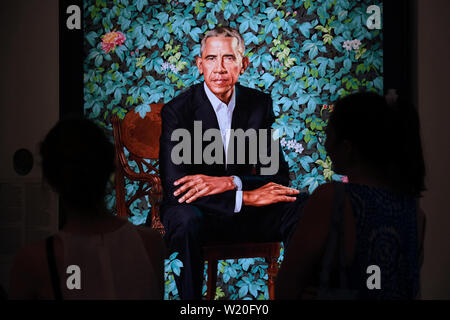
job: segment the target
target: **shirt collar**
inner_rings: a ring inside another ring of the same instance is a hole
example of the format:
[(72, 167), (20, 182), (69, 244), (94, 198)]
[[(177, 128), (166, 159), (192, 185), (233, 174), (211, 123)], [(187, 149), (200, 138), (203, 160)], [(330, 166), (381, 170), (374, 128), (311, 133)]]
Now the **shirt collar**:
[[(214, 93), (210, 90), (206, 84), (206, 82), (204, 82), (204, 89), (207, 96), (209, 100), (215, 111), (216, 112), (217, 112), (219, 107), (222, 103), (224, 105), (226, 104), (219, 99), (218, 99)], [(227, 108), (229, 111), (233, 111), (235, 106), (235, 95), (236, 89), (234, 86), (233, 91), (233, 93), (230, 100), (229, 105), (228, 103)]]

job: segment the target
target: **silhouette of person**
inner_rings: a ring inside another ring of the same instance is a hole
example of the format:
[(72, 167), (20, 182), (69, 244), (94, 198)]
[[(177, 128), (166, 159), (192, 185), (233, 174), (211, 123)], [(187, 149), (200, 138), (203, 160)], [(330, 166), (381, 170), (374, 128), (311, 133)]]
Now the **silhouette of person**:
[(42, 172), (45, 179), (59, 195), (66, 214), (66, 222), (60, 231), (45, 241), (26, 245), (17, 255), (11, 272), (10, 287), (10, 298), (15, 299), (162, 299), (164, 290), (163, 270), (165, 247), (162, 239), (156, 231), (136, 227), (126, 220), (115, 216), (106, 209), (104, 199), (106, 186), (114, 167), (114, 147), (99, 127), (89, 120), (83, 119), (67, 119), (59, 122), (50, 130), (40, 147), (42, 159)]
[[(306, 202), (302, 218), (297, 227), (276, 280), (276, 299), (297, 299), (308, 294), (308, 288), (316, 286), (318, 298), (323, 297), (370, 299), (416, 299), (420, 292), (420, 268), (423, 255), (423, 239), (425, 223), (425, 215), (418, 205), (418, 198), (425, 189), (424, 184), (425, 169), (420, 138), (419, 119), (414, 107), (400, 102), (390, 106), (383, 97), (373, 93), (356, 93), (338, 100), (329, 118), (325, 147), (332, 161), (334, 171), (347, 176), (349, 183), (327, 183), (318, 187)], [(378, 267), (377, 272), (371, 270)]]

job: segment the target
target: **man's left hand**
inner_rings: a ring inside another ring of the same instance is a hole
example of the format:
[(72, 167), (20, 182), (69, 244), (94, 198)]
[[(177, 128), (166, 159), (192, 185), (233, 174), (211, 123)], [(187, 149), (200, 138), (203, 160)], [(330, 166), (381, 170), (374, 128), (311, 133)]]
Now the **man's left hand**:
[(174, 196), (177, 196), (185, 192), (187, 192), (178, 200), (179, 204), (184, 202), (189, 203), (201, 197), (215, 194), (219, 194), (229, 190), (233, 190), (235, 187), (232, 177), (217, 177), (198, 174), (199, 175), (188, 175), (174, 182), (174, 186), (181, 185), (174, 193)]

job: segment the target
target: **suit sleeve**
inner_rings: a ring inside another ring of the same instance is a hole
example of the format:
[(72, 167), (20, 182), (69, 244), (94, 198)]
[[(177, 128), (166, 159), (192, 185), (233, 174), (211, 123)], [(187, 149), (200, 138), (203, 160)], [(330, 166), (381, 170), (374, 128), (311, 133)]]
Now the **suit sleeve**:
[[(278, 149), (278, 154), (276, 155), (278, 160), (278, 169), (276, 173), (271, 175), (261, 175), (261, 169), (265, 167), (269, 167), (271, 163), (264, 165), (260, 162), (260, 158), (258, 156), (258, 162), (256, 165), (256, 175), (247, 175), (239, 176), (242, 182), (243, 186), (243, 190), (253, 190), (258, 188), (270, 182), (274, 182), (281, 185), (288, 186), (289, 182), (289, 167), (284, 157), (280, 144), (278, 139), (276, 142)], [(267, 109), (263, 127), (264, 128), (271, 132), (271, 127), (275, 120), (275, 116), (273, 111), (272, 100), (269, 96), (267, 104)], [(273, 152), (277, 150), (271, 150), (272, 143), (271, 134), (267, 134), (267, 145), (268, 155), (272, 155), (272, 151)], [(270, 156), (271, 160), (273, 158)]]
[[(160, 174), (163, 190), (164, 201), (170, 205), (179, 205), (178, 200), (183, 194), (176, 196), (172, 195), (179, 186), (173, 186), (175, 181), (187, 175), (193, 175), (197, 172), (192, 172), (190, 164), (175, 164), (172, 160), (171, 154), (173, 147), (179, 143), (178, 141), (171, 141), (172, 132), (178, 128), (183, 128), (183, 117), (181, 113), (176, 111), (175, 105), (168, 104), (163, 107), (161, 112), (162, 124), (162, 130), (160, 138), (160, 149), (159, 158)], [(235, 209), (236, 193), (235, 189), (223, 193), (202, 197), (190, 203), (207, 212), (223, 215), (232, 215)]]

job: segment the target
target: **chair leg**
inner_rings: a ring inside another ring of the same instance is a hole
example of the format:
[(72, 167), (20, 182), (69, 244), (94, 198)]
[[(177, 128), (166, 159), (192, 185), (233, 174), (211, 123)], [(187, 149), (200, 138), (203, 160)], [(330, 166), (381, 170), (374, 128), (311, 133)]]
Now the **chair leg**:
[(275, 278), (277, 274), (278, 270), (278, 267), (277, 258), (273, 256), (269, 256), (271, 257), (266, 258), (269, 266), (268, 267), (268, 282), (269, 300), (274, 300), (275, 298)]
[(217, 279), (217, 265), (218, 261), (215, 259), (209, 259), (208, 262), (208, 270), (207, 275), (208, 273), (207, 288), (207, 300), (214, 300), (215, 296), (216, 287)]

